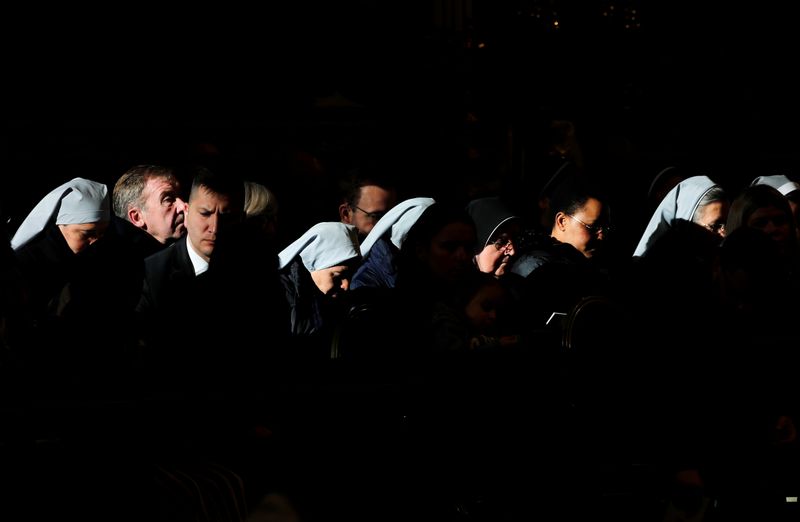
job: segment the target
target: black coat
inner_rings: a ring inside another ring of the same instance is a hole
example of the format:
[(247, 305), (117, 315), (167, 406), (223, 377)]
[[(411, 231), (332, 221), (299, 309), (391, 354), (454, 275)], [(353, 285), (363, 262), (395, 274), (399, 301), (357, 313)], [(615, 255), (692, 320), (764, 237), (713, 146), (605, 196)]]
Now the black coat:
[(145, 273), (141, 297), (137, 307), (148, 378), (153, 379), (156, 386), (168, 389), (191, 389), (224, 393), (236, 389), (269, 386), (283, 350), (288, 329), (285, 324), (286, 313), (274, 268), (277, 258), (270, 263), (268, 251), (247, 250), (237, 242), (218, 244), (207, 271), (196, 277), (188, 252), (187, 240), (185, 236), (172, 245), (145, 260)]
[(132, 256), (118, 236), (111, 232), (78, 254), (72, 253), (56, 224), (50, 224), (35, 238), (14, 253), (26, 298), (27, 333), (24, 347), (18, 347), (24, 354), (27, 369), (35, 374), (40, 371), (43, 386), (60, 394), (65, 393), (64, 386), (74, 390), (88, 390), (97, 396), (107, 393), (126, 392), (125, 388), (135, 369), (136, 363), (133, 315), (140, 287), (141, 260)]

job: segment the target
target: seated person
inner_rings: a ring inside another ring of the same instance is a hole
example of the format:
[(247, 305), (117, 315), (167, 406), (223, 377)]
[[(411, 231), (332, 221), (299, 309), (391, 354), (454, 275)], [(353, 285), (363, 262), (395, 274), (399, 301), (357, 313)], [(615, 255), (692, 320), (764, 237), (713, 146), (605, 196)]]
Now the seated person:
[[(132, 316), (135, 300), (128, 298), (118, 252), (104, 245), (111, 215), (108, 190), (105, 184), (82, 178), (74, 178), (51, 191), (31, 211), (14, 234), (11, 243), (24, 297), (25, 334), (20, 336), (29, 348), (25, 352), (31, 369), (42, 377), (42, 384), (56, 386), (64, 379), (80, 385), (103, 378), (113, 380), (126, 363), (122, 352), (123, 338), (129, 331), (124, 320)], [(80, 343), (81, 350), (62, 350), (65, 342)]]
[(139, 251), (142, 259), (179, 239), (185, 232), (184, 220), (186, 204), (181, 197), (181, 188), (177, 177), (171, 168), (154, 165), (138, 165), (129, 169), (118, 179), (113, 188), (112, 197), (114, 216), (111, 221), (119, 236), (124, 238)]
[(435, 202), (432, 198), (419, 197), (406, 200), (391, 209), (385, 216), (381, 218), (361, 245), (362, 262), (353, 277), (351, 283), (351, 290), (361, 287), (378, 288), (394, 288), (396, 279), (396, 257), (410, 229), (425, 209)]
[(609, 277), (603, 256), (609, 231), (609, 211), (599, 190), (582, 179), (575, 182), (561, 184), (554, 192), (551, 198), (552, 226), (550, 237), (530, 231), (520, 235), (519, 253), (510, 271), (526, 281), (521, 284), (522, 302), (532, 307), (530, 317), (536, 317), (535, 326), (543, 326), (553, 312), (567, 312), (584, 296), (607, 293), (609, 286)]
[(723, 188), (707, 176), (699, 175), (689, 177), (683, 180), (670, 190), (653, 213), (632, 256), (639, 257), (646, 255), (647, 250), (679, 220), (689, 221), (698, 224), (717, 236), (719, 241), (725, 236), (725, 222), (727, 218), (730, 202)]
[(341, 203), (339, 207), (339, 214), (341, 223), (353, 225), (357, 230), (359, 241), (363, 241), (375, 225), (395, 204), (397, 196), (395, 189), (389, 181), (380, 176), (373, 174), (361, 169), (357, 169), (351, 175), (342, 191)]
[(330, 340), (338, 319), (344, 312), (344, 293), (348, 290), (351, 276), (361, 259), (356, 227), (338, 222), (322, 222), (313, 226), (300, 237), (281, 251), (278, 256), (279, 275), (290, 311), (290, 334), (302, 345), (314, 352), (300, 356), (329, 357)]
[(785, 175), (772, 175), (768, 176), (760, 176), (754, 179), (751, 185), (756, 185), (765, 184), (777, 189), (788, 201), (794, 218), (796, 230), (800, 241), (800, 183), (791, 179)]
[(516, 237), (520, 230), (521, 222), (520, 218), (513, 214), (499, 197), (486, 197), (472, 200), (467, 206), (467, 211), (475, 223), (478, 234), (478, 245), (480, 250), (474, 257), (475, 264), (481, 272), (493, 274), (497, 277), (504, 275), (507, 267), (511, 262), (516, 253), (515, 246)]

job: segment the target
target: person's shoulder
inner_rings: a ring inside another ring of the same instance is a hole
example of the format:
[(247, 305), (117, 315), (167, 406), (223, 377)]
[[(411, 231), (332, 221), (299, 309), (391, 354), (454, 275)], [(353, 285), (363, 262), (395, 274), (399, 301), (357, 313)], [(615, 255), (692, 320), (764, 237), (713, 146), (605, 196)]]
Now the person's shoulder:
[(130, 251), (132, 255), (139, 255), (144, 259), (164, 249), (164, 246), (159, 241), (146, 231), (134, 225), (128, 221), (116, 216), (112, 216), (110, 226), (107, 234), (109, 239), (116, 245), (120, 245)]
[(376, 241), (370, 250), (370, 255), (365, 260), (365, 261), (374, 256), (381, 258), (393, 257), (397, 252), (398, 250), (387, 236), (383, 236)]
[(21, 265), (32, 265), (58, 263), (71, 259), (72, 253), (55, 224), (50, 223), (39, 233), (32, 240), (18, 248), (13, 250), (15, 258)]
[(179, 264), (192, 263), (188, 256), (188, 252), (186, 242), (186, 235), (173, 243), (164, 247), (160, 250), (145, 257), (144, 262), (146, 271), (161, 270), (174, 265)]

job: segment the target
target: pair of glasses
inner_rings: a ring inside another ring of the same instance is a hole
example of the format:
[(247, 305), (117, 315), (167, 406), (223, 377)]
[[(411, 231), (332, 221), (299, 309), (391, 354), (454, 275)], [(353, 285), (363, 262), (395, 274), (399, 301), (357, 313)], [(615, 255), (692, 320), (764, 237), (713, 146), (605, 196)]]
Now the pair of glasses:
[(585, 227), (590, 234), (595, 235), (602, 233), (607, 234), (611, 232), (612, 228), (610, 225), (598, 225), (596, 224), (590, 225), (584, 222), (578, 218), (572, 215), (566, 215), (576, 221)]
[(378, 211), (370, 212), (366, 211), (355, 205), (351, 205), (351, 209), (361, 211), (367, 218), (371, 219), (378, 220), (387, 213), (384, 211)]
[(724, 233), (726, 229), (726, 227), (725, 223), (712, 223), (708, 224), (703, 224), (702, 226), (714, 233)]
[(492, 242), (493, 245), (497, 251), (502, 251), (508, 249), (512, 244), (512, 239), (505, 237), (501, 237)]

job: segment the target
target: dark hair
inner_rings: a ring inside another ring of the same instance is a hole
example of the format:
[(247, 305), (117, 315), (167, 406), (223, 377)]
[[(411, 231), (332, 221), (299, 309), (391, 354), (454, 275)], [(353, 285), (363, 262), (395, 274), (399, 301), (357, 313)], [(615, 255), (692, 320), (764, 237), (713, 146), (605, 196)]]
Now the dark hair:
[(773, 207), (780, 210), (786, 215), (787, 219), (792, 225), (792, 231), (794, 234), (794, 218), (788, 200), (775, 188), (765, 184), (761, 184), (747, 187), (738, 194), (731, 203), (726, 226), (728, 234), (746, 225), (749, 218), (756, 210), (767, 207)]
[(231, 175), (218, 174), (203, 166), (195, 166), (190, 168), (192, 182), (190, 198), (201, 188), (213, 193), (227, 196), (231, 201), (232, 208), (238, 209), (238, 211), (243, 212), (244, 206), (244, 183), (242, 179)]
[(475, 224), (464, 207), (450, 202), (438, 201), (425, 209), (416, 222), (410, 229), (397, 257), (398, 287), (404, 284), (413, 285), (418, 283), (418, 277), (425, 277), (425, 271), (419, 258), (419, 250), (428, 250), (433, 239), (443, 228), (452, 223), (465, 223), (475, 231)]
[(379, 172), (373, 167), (359, 167), (349, 171), (344, 180), (340, 183), (341, 201), (352, 207), (358, 205), (361, 195), (361, 189), (366, 186), (377, 186), (391, 192), (396, 192), (396, 187), (394, 182), (389, 175)]
[(548, 218), (550, 223), (554, 223), (556, 215), (560, 212), (571, 215), (579, 211), (586, 203), (591, 198), (597, 199), (606, 204), (606, 196), (599, 186), (585, 178), (581, 178), (572, 179), (561, 183), (552, 193), (550, 200), (550, 205)]

